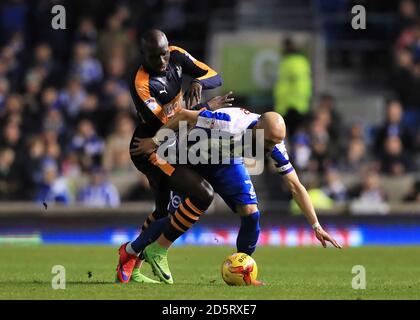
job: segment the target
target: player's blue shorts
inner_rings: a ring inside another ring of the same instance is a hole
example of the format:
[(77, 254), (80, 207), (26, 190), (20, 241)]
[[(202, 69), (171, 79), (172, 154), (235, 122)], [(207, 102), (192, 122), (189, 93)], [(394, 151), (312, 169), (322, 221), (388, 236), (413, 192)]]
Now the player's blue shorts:
[[(243, 164), (228, 164), (210, 165), (195, 165), (190, 167), (210, 183), (215, 191), (219, 194), (232, 211), (236, 212), (236, 205), (258, 204), (258, 202), (254, 187), (247, 170)], [(172, 200), (169, 205), (169, 210), (172, 214), (179, 205), (181, 201), (180, 197), (181, 196), (173, 193)]]

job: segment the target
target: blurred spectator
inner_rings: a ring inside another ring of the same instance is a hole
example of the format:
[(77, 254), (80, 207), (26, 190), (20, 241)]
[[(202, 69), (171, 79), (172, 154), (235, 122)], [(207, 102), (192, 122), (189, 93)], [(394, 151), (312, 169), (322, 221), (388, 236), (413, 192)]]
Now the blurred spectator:
[(98, 46), (98, 54), (100, 59), (104, 65), (108, 61), (115, 55), (122, 54), (127, 64), (131, 65), (136, 55), (136, 49), (135, 42), (130, 39), (128, 34), (126, 30), (124, 30), (123, 25), (124, 21), (128, 18), (126, 13), (120, 14), (116, 13), (108, 18), (107, 27), (104, 31), (100, 32)]
[(336, 130), (338, 130), (333, 122), (331, 110), (325, 108), (321, 108), (316, 110), (314, 114), (314, 118), (312, 121), (312, 125), (315, 123), (319, 123), (322, 127), (326, 129), (328, 136), (328, 141), (329, 155), (333, 155), (337, 154), (339, 146), (339, 136), (340, 136)]
[(35, 48), (35, 55), (33, 64), (32, 69), (36, 69), (41, 78), (43, 86), (62, 86), (62, 70), (60, 66), (57, 62), (52, 54), (52, 50), (49, 44), (45, 43), (39, 43)]
[(412, 185), (408, 194), (404, 197), (403, 201), (408, 202), (420, 202), (420, 180), (419, 180), (412, 184)]
[(41, 202), (54, 203), (67, 204), (71, 204), (71, 196), (65, 179), (59, 175), (58, 169), (55, 163), (47, 161), (44, 165), (42, 172), (43, 174), (43, 179), (40, 186), (38, 188), (36, 197), (36, 201)]
[(42, 113), (44, 113), (50, 109), (57, 109), (60, 107), (59, 100), (58, 92), (56, 88), (52, 87), (46, 87), (42, 92), (41, 102), (43, 109)]
[(310, 137), (303, 131), (298, 131), (292, 139), (292, 152), (291, 154), (293, 158), (293, 163), (295, 167), (302, 170), (307, 170), (311, 156)]
[(410, 166), (409, 157), (403, 152), (403, 148), (401, 140), (398, 136), (389, 136), (385, 141), (385, 147), (383, 152), (381, 156), (381, 168), (382, 172), (389, 174), (395, 175), (395, 176), (404, 174)]
[(420, 92), (418, 89), (420, 85), (420, 60), (415, 62), (412, 70), (411, 81), (409, 87), (410, 88), (409, 95), (409, 99), (410, 99), (407, 103), (406, 115), (413, 118), (416, 124), (420, 123)]
[(92, 55), (92, 49), (87, 42), (80, 42), (75, 45), (74, 54), (74, 58), (73, 63), (71, 69), (71, 75), (81, 80), (81, 83), (89, 88), (93, 88), (101, 82), (103, 78), (103, 72), (101, 63), (96, 59)]
[(87, 95), (86, 91), (79, 79), (72, 77), (68, 82), (66, 88), (60, 91), (59, 98), (59, 102), (62, 107), (65, 114), (67, 116), (71, 119), (75, 119), (79, 114), (80, 108)]
[(414, 61), (413, 56), (409, 49), (403, 48), (396, 51), (396, 62), (392, 76), (391, 82), (394, 89), (398, 97), (404, 106), (411, 105), (411, 87), (412, 69), (414, 65)]
[(78, 117), (78, 119), (87, 119), (91, 121), (93, 123), (97, 125), (101, 124), (102, 113), (100, 112), (99, 107), (99, 103), (97, 95), (93, 94), (89, 94), (82, 103), (80, 109)]
[(378, 153), (384, 153), (385, 141), (390, 137), (398, 137), (402, 141), (403, 147), (405, 151), (412, 151), (413, 147), (413, 139), (408, 129), (404, 126), (402, 122), (403, 114), (403, 109), (401, 103), (397, 100), (390, 100), (387, 105), (386, 118), (384, 122), (377, 131), (375, 141), (375, 151)]
[(369, 163), (369, 159), (367, 154), (367, 150), (364, 141), (361, 139), (352, 139), (349, 143), (346, 152), (345, 157), (341, 161), (340, 170), (347, 172), (354, 173), (359, 171), (360, 169), (365, 167)]
[(137, 120), (135, 110), (131, 96), (129, 92), (125, 89), (121, 90), (117, 89), (114, 96), (109, 98), (113, 103), (105, 107), (104, 106), (105, 110), (101, 110), (100, 114), (101, 118), (101, 136), (107, 135), (111, 133), (113, 129), (113, 124), (118, 114), (123, 113), (130, 114), (133, 120)]
[(11, 122), (15, 124), (21, 125), (24, 119), (23, 118), (23, 114), (24, 108), (22, 99), (20, 95), (15, 94), (11, 94), (6, 98), (5, 107), (4, 120), (9, 123)]
[(332, 95), (324, 93), (322, 94), (318, 103), (314, 109), (316, 114), (320, 117), (325, 118), (326, 124), (330, 137), (336, 142), (336, 139), (338, 139), (342, 124), (341, 116), (337, 111), (335, 107), (335, 99)]
[(396, 30), (397, 34), (410, 27), (413, 25), (417, 17), (417, 15), (416, 4), (411, 0), (404, 0), (400, 2), (399, 7), (398, 18), (396, 26)]
[(311, 127), (310, 131), (311, 137), (311, 143), (312, 151), (309, 168), (311, 172), (316, 172), (321, 173), (325, 172), (327, 167), (332, 164), (332, 161), (329, 146), (330, 138), (326, 127), (326, 123), (319, 119), (317, 119), (311, 123)]
[(347, 199), (347, 192), (346, 188), (344, 184), (341, 180), (339, 173), (336, 169), (328, 169), (325, 175), (324, 181), (324, 185), (322, 188), (322, 190), (326, 195), (337, 203), (344, 203)]
[(58, 143), (59, 142), (54, 141), (46, 144), (46, 153), (45, 151), (46, 157), (47, 159), (53, 162), (58, 166), (61, 162), (61, 149)]
[(410, 25), (403, 29), (399, 35), (397, 41), (396, 39), (395, 49), (399, 50), (405, 48), (410, 50), (411, 53), (411, 48), (410, 48), (414, 43), (418, 37), (418, 34), (420, 25), (420, 21), (417, 17), (417, 19), (411, 23), (410, 24)]
[(0, 151), (0, 201), (9, 201), (16, 200), (19, 196), (19, 189), (21, 186), (21, 182), (18, 171), (16, 165), (15, 158), (15, 154), (13, 150), (9, 148), (2, 148)]
[(110, 78), (105, 80), (103, 84), (101, 93), (102, 95), (102, 99), (105, 108), (111, 108), (115, 102), (115, 100), (118, 94), (119, 94), (124, 90), (126, 90), (126, 88), (122, 87), (118, 81)]
[(105, 173), (103, 169), (97, 167), (91, 168), (89, 179), (89, 184), (80, 190), (77, 198), (80, 203), (85, 206), (94, 207), (118, 207), (120, 204), (120, 199), (118, 191), (115, 186), (106, 180)]
[(41, 183), (42, 181), (42, 170), (43, 162), (45, 158), (45, 146), (43, 141), (41, 137), (37, 136), (33, 136), (28, 140), (27, 145), (28, 152), (25, 156), (23, 161), (24, 165), (22, 167), (23, 185), (25, 185), (25, 193), (24, 198), (28, 200), (28, 199), (32, 199), (35, 197), (34, 192)]
[(81, 162), (82, 169), (86, 170), (94, 165), (99, 165), (101, 161), (102, 153), (104, 148), (104, 144), (102, 140), (98, 137), (96, 133), (93, 125), (91, 121), (85, 119), (80, 121), (77, 127), (77, 131), (72, 141), (72, 148), (78, 155)]
[(366, 171), (362, 176), (362, 184), (357, 186), (349, 192), (351, 198), (356, 199), (362, 203), (372, 204), (377, 203), (384, 203), (388, 197), (385, 191), (381, 188), (380, 183), (380, 179), (378, 174), (372, 171)]
[(89, 17), (84, 17), (80, 22), (77, 30), (75, 36), (75, 42), (83, 42), (88, 44), (91, 48), (93, 54), (97, 53), (96, 52), (98, 33), (95, 26), (94, 21)]
[(21, 135), (21, 131), (19, 126), (16, 122), (12, 121), (9, 121), (4, 127), (3, 129), (2, 136), (0, 140), (0, 146), (3, 146), (11, 148), (17, 155), (21, 155), (23, 151), (23, 140)]
[(62, 168), (63, 175), (67, 178), (79, 178), (81, 175), (81, 170), (77, 153), (75, 152), (69, 152), (65, 158), (63, 159)]
[[(418, 89), (420, 85), (420, 18), (418, 17), (412, 26), (407, 28), (401, 33), (399, 38), (396, 43), (395, 58), (395, 70), (393, 76), (393, 86), (404, 107), (404, 115), (403, 122), (410, 127), (413, 132), (416, 132), (420, 122), (420, 92)], [(414, 5), (408, 0), (406, 6), (411, 7)]]
[(121, 90), (124, 89), (128, 90), (129, 86), (126, 80), (128, 78), (127, 73), (127, 65), (122, 54), (116, 54), (111, 57), (106, 63), (105, 68), (106, 66), (106, 80), (113, 81), (115, 82), (116, 88)]
[(138, 178), (137, 182), (130, 187), (127, 192), (123, 196), (122, 201), (134, 201), (149, 200), (153, 199), (153, 193), (151, 189), (148, 181), (145, 175), (137, 170)]
[(309, 104), (312, 92), (311, 71), (310, 63), (307, 57), (300, 53), (297, 48), (294, 40), (288, 38), (283, 41), (283, 54), (279, 68), (279, 78), (274, 90), (275, 110), (284, 117), (287, 124), (291, 136), (302, 123), (309, 111)]
[(131, 160), (129, 152), (128, 153), (130, 143), (134, 129), (134, 123), (130, 115), (124, 113), (120, 113), (117, 117), (115, 124), (115, 129), (113, 133), (107, 138), (106, 145), (103, 160), (103, 165), (106, 170), (110, 172), (123, 172), (132, 171), (134, 167)]
[(21, 74), (21, 67), (17, 58), (16, 53), (12, 47), (9, 45), (0, 49), (0, 77), (6, 77), (10, 82), (13, 87), (19, 87), (20, 85), (19, 81)]
[(5, 103), (7, 95), (8, 95), (10, 86), (9, 85), (9, 81), (5, 78), (0, 78), (0, 120), (3, 116), (3, 113), (5, 109)]
[(368, 140), (365, 134), (365, 126), (363, 122), (359, 120), (358, 120), (351, 122), (348, 134), (346, 137), (347, 140), (362, 140), (368, 142)]
[(50, 109), (46, 114), (43, 121), (42, 125), (43, 133), (49, 135), (54, 135), (53, 142), (58, 142), (64, 147), (66, 146), (67, 138), (66, 125), (64, 120), (59, 110), (57, 109)]

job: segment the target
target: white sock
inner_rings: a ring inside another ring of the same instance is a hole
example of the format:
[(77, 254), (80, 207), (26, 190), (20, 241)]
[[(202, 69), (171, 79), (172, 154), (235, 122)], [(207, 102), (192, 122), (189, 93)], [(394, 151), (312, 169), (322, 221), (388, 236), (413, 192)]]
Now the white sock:
[(128, 254), (137, 255), (139, 255), (139, 253), (135, 252), (132, 247), (131, 244), (131, 242), (129, 242), (126, 246), (126, 248), (125, 249)]

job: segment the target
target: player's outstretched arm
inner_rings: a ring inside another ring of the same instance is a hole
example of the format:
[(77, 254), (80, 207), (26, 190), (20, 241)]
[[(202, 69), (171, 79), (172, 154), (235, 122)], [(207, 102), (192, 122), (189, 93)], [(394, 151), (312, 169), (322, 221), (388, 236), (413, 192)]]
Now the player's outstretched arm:
[(322, 228), (318, 221), (316, 213), (307, 191), (300, 181), (295, 171), (294, 170), (282, 176), (292, 194), (293, 197), (304, 214), (308, 221), (312, 226), (316, 235), (317, 239), (321, 242), (324, 248), (327, 246), (326, 241), (330, 242), (337, 248), (343, 247), (331, 236)]
[[(170, 129), (176, 132), (179, 128), (179, 126), (182, 121), (187, 122), (188, 127), (194, 127), (202, 110), (193, 110), (183, 109), (174, 114), (174, 116), (170, 118), (168, 122), (164, 125), (160, 129), (153, 138), (143, 138), (143, 139), (135, 137), (133, 144), (134, 148), (130, 149), (131, 156), (136, 156), (144, 154), (150, 154), (157, 149), (160, 143), (159, 137), (161, 130), (165, 130)], [(232, 106), (231, 102), (235, 99), (229, 96), (233, 93), (230, 92), (222, 96), (218, 96), (213, 98), (207, 102), (207, 104), (210, 110), (216, 110), (223, 107), (227, 107)]]
[(150, 154), (155, 151), (160, 144), (159, 135), (160, 137), (160, 132), (165, 132), (161, 130), (167, 130), (169, 129), (174, 131), (178, 130), (181, 122), (187, 122), (190, 127), (194, 126), (197, 122), (198, 116), (201, 110), (197, 111), (184, 109), (182, 109), (178, 112), (164, 125), (160, 129), (153, 138), (139, 138), (135, 137), (133, 144), (134, 147), (130, 149), (131, 156), (136, 156), (144, 154)]

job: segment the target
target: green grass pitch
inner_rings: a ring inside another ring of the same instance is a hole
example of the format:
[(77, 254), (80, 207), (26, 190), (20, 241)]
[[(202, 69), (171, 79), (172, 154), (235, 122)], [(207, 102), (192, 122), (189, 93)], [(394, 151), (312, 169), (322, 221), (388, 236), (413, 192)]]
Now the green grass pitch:
[[(266, 281), (268, 286), (260, 287), (232, 287), (225, 285), (220, 275), (221, 264), (228, 255), (234, 252), (233, 247), (175, 247), (170, 251), (169, 260), (175, 285), (142, 285), (131, 283), (124, 285), (114, 283), (117, 259), (117, 248), (104, 246), (0, 246), (0, 299), (190, 299), (386, 299), (420, 299), (420, 247), (366, 247), (337, 250), (332, 248), (324, 249), (320, 247), (294, 248), (260, 247), (254, 256), (259, 268), (259, 279)], [(53, 265), (64, 265), (66, 272), (66, 290), (52, 290), (51, 280), (55, 274), (51, 273)], [(355, 265), (363, 265), (366, 269), (366, 290), (354, 290), (351, 285), (354, 275), (351, 268)], [(151, 276), (150, 267), (146, 265), (144, 269)]]

